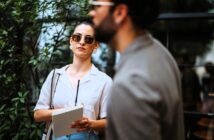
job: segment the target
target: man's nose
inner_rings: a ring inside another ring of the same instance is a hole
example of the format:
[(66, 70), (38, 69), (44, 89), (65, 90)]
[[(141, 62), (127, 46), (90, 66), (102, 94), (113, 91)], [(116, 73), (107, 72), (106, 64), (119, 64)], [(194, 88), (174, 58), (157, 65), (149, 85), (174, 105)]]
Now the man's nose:
[(95, 11), (94, 10), (90, 10), (88, 14), (91, 18), (93, 18), (95, 14)]

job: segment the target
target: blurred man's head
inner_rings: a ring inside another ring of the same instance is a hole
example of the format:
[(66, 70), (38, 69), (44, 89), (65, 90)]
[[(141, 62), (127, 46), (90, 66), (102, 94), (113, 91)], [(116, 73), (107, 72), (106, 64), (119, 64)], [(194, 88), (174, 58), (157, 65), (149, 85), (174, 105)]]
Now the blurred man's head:
[(95, 0), (91, 2), (92, 10), (91, 8), (90, 15), (92, 16), (94, 24), (95, 24), (96, 32), (96, 37), (99, 41), (103, 42), (108, 43), (121, 28), (124, 24), (133, 24), (130, 26), (132, 26), (137, 30), (147, 29), (155, 20), (157, 17), (159, 13), (159, 0), (99, 0)]

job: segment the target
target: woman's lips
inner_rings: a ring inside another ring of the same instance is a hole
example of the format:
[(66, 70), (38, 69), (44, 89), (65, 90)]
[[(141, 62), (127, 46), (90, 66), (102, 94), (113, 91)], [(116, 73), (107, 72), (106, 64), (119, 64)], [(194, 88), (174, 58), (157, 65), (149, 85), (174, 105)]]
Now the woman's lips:
[(82, 51), (87, 50), (83, 47), (77, 47), (78, 50)]

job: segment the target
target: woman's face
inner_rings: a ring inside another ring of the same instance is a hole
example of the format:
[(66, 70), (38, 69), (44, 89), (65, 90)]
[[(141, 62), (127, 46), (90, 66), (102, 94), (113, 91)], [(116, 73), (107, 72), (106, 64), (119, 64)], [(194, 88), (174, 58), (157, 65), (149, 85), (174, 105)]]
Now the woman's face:
[(87, 58), (91, 57), (92, 54), (94, 49), (95, 49), (99, 46), (98, 45), (94, 38), (94, 29), (89, 25), (83, 24), (79, 24), (75, 29), (73, 34), (70, 38), (70, 43), (72, 47), (72, 50), (75, 56), (81, 58)]

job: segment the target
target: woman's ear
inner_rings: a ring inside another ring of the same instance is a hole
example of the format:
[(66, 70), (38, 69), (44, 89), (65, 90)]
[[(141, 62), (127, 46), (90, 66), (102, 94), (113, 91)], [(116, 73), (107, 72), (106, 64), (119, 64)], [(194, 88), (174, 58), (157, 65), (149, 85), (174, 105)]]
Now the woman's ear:
[(99, 42), (97, 41), (96, 40), (95, 45), (94, 49), (100, 48), (99, 47)]
[(72, 44), (72, 38), (70, 37), (69, 43)]
[(71, 37), (69, 43), (70, 43), (70, 47), (69, 47), (71, 51), (73, 48), (73, 43)]
[(99, 42), (96, 41), (94, 45), (95, 45), (94, 49), (93, 50), (94, 55), (99, 47)]
[(73, 46), (71, 44), (69, 48), (70, 48), (71, 51), (73, 48)]

